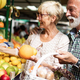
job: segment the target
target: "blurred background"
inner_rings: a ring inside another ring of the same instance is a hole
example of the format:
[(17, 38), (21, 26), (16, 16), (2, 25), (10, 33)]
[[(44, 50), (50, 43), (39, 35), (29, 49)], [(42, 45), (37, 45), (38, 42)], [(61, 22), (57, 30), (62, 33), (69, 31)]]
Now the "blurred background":
[[(4, 29), (0, 29), (0, 34), (3, 33), (4, 33), (4, 37), (7, 39), (8, 37), (10, 41), (11, 40), (12, 36), (19, 36), (21, 38), (24, 36), (27, 40), (27, 38), (29, 34), (31, 29), (37, 26), (39, 27), (39, 23), (37, 19), (36, 21), (36, 14), (39, 6), (42, 2), (47, 1), (49, 0), (7, 0), (7, 3), (4, 8), (0, 9), (0, 20), (3, 21), (5, 26), (4, 25)], [(62, 19), (61, 20), (57, 25), (57, 28), (62, 32), (67, 35), (68, 34), (70, 29), (68, 21), (65, 15), (66, 14), (66, 10), (67, 0), (50, 0), (53, 1), (57, 1), (61, 3), (63, 7), (64, 11), (64, 15)], [(26, 36), (24, 31), (26, 30), (26, 34), (27, 34)], [(21, 29), (21, 27), (22, 26), (25, 28)]]

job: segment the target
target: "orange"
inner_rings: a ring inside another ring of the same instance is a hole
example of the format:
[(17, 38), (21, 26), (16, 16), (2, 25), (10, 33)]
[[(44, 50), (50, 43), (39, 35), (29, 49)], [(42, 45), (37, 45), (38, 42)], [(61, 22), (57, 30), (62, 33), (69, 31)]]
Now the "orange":
[(21, 46), (21, 48), (19, 50), (19, 55), (21, 58), (28, 59), (33, 55), (33, 48), (29, 45), (25, 45)]
[(0, 39), (3, 39), (4, 38), (3, 35), (0, 35)]
[(3, 39), (0, 39), (0, 43), (3, 43)]
[(4, 23), (2, 22), (0, 22), (0, 27), (3, 28), (4, 27)]
[[(31, 68), (30, 66), (29, 72), (31, 72), (33, 70), (34, 66), (32, 66)], [(41, 66), (40, 64), (38, 68), (42, 67)]]
[(15, 48), (17, 48), (21, 46), (19, 44), (15, 44), (14, 47)]
[(32, 66), (31, 68), (30, 66), (29, 72), (31, 72), (33, 70), (34, 66)]
[(3, 41), (4, 42), (8, 42), (8, 40), (4, 38)]

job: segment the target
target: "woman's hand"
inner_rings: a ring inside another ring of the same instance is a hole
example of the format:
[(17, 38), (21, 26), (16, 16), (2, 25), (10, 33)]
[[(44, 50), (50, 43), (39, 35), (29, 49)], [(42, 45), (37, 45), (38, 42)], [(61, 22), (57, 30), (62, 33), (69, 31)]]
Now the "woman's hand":
[(28, 60), (31, 60), (35, 62), (36, 62), (40, 59), (39, 58), (33, 55), (34, 56), (30, 56), (32, 57)]
[(55, 55), (54, 57), (58, 58), (59, 62), (59, 63), (64, 64), (73, 64), (77, 63), (78, 59), (73, 55), (71, 54), (73, 53), (62, 51), (56, 51), (61, 55)]
[(37, 27), (33, 28), (30, 32), (30, 34), (38, 34), (41, 29), (40, 27)]

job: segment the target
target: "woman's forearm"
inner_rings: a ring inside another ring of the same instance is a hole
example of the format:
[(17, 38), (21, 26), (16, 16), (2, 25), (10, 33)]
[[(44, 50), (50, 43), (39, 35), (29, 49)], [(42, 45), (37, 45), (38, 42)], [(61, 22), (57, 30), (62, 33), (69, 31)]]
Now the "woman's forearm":
[(18, 50), (17, 49), (13, 49), (5, 48), (1, 46), (0, 47), (0, 52), (2, 52), (13, 55), (18, 56)]

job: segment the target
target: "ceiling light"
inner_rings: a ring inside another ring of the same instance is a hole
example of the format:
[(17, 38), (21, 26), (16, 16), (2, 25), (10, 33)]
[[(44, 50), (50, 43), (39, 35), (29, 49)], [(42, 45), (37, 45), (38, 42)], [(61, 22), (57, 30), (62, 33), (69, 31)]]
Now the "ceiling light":
[(27, 6), (27, 8), (28, 8), (33, 11), (35, 11), (39, 9), (34, 6)]
[(23, 9), (23, 8), (19, 6), (15, 6), (17, 10), (18, 8), (19, 10), (22, 9)]

